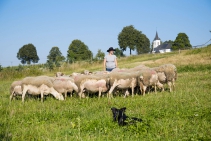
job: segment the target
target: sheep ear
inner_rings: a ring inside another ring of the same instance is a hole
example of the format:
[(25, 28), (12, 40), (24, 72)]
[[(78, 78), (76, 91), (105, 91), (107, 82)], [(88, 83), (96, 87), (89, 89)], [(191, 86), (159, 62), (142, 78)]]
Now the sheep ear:
[(63, 74), (65, 73), (61, 73), (61, 76), (65, 75)]

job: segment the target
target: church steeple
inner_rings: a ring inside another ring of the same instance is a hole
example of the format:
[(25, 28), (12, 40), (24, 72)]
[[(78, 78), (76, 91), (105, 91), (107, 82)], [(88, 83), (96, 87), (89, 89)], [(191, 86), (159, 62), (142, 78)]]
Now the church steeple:
[(153, 41), (153, 50), (154, 52), (154, 48), (155, 48), (160, 45), (161, 45), (161, 40), (158, 36), (157, 30), (156, 33), (155, 37)]
[(158, 34), (156, 30), (156, 34), (154, 40), (155, 41), (156, 40), (160, 40), (160, 37), (159, 39)]

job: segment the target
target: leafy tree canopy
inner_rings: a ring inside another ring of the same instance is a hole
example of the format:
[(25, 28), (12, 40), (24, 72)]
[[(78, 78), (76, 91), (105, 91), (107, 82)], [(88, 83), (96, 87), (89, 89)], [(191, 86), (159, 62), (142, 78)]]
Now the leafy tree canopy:
[(0, 73), (3, 69), (3, 68), (0, 64)]
[(171, 40), (167, 40), (169, 41), (165, 41), (164, 43), (168, 43), (173, 44), (175, 42)]
[(119, 49), (120, 48), (115, 48), (116, 52), (115, 50), (114, 55), (116, 55), (118, 57), (125, 57), (125, 54), (123, 54), (123, 50)]
[(52, 49), (50, 51), (48, 57), (47, 55), (48, 60), (49, 60), (54, 63), (57, 64), (61, 61), (64, 61), (65, 59), (65, 58), (60, 51), (58, 47), (52, 47)]
[(54, 65), (52, 61), (53, 60), (47, 60), (46, 66), (51, 72), (54, 68)]
[(100, 50), (102, 49), (98, 49), (98, 51), (95, 57), (95, 60), (103, 60), (105, 56), (105, 53)]
[(137, 40), (137, 44), (136, 48), (137, 54), (149, 53), (150, 51), (150, 41), (144, 33), (143, 35), (140, 31), (139, 34), (137, 37), (138, 39)]
[(32, 44), (27, 44), (25, 45), (19, 49), (18, 53), (17, 54), (17, 59), (18, 57), (19, 61), (20, 59), (22, 64), (27, 64), (25, 63), (30, 64), (32, 63), (30, 62), (37, 63), (38, 63), (39, 59), (38, 55), (37, 54), (36, 47)]
[(184, 33), (179, 33), (176, 38), (172, 46), (173, 51), (174, 50), (181, 49), (188, 49), (192, 48), (192, 44), (191, 46), (188, 36)]
[(145, 36), (147, 35), (142, 34), (142, 32), (136, 29), (131, 25), (129, 26), (127, 26), (123, 28), (121, 32), (118, 36), (118, 42), (120, 47), (124, 52), (128, 47), (130, 50), (130, 54), (131, 56), (131, 51), (136, 49), (136, 50), (138, 54), (143, 53), (149, 52), (150, 50), (150, 42), (147, 42), (150, 40)]
[(81, 41), (77, 39), (75, 40), (73, 40), (68, 49), (67, 54), (67, 59), (69, 62), (80, 61), (85, 60), (89, 60), (93, 58), (93, 54), (89, 49), (87, 45), (86, 45)]
[(134, 50), (136, 46), (137, 42), (136, 43), (137, 39), (137, 35), (139, 31), (135, 29), (131, 24), (130, 26), (128, 26), (124, 27), (120, 33), (119, 33), (118, 37), (118, 41), (120, 48), (124, 51), (126, 51), (127, 48), (131, 49), (130, 50), (130, 56), (131, 54), (131, 50)]

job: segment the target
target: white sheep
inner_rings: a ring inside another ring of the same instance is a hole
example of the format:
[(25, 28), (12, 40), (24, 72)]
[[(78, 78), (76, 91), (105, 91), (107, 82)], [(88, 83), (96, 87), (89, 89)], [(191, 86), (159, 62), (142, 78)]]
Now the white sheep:
[(145, 92), (147, 88), (147, 87), (151, 86), (155, 88), (155, 92), (156, 92), (156, 88), (158, 85), (158, 88), (163, 89), (163, 84), (160, 83), (158, 79), (158, 75), (156, 71), (152, 69), (146, 69), (148, 68), (144, 69), (139, 70), (139, 71), (142, 75), (143, 76), (142, 79), (138, 79), (138, 84), (143, 95), (144, 97), (145, 93)]
[(22, 95), (22, 89), (21, 84), (22, 86), (22, 81), (15, 81), (11, 84), (10, 89), (10, 101), (12, 101), (13, 97), (17, 95)]
[(170, 91), (171, 93), (175, 88), (175, 82), (177, 78), (177, 69), (175, 65), (171, 64), (165, 64), (163, 65), (162, 65), (158, 67), (152, 68), (158, 73), (159, 79), (159, 81), (163, 84), (168, 84)]
[(109, 76), (109, 81), (110, 89), (108, 95), (109, 98), (113, 97), (112, 94), (112, 93), (114, 89), (118, 89), (125, 90), (125, 98), (128, 92), (128, 89), (131, 88), (132, 92), (132, 98), (134, 95), (134, 89), (137, 85), (137, 79), (140, 79), (140, 73), (136, 72), (130, 72), (132, 73), (126, 72), (120, 72), (122, 71), (118, 72), (117, 70), (115, 71), (110, 73)]
[(75, 84), (78, 86), (79, 90), (78, 94), (80, 98), (85, 97), (84, 92), (87, 92), (94, 93), (98, 92), (99, 99), (101, 97), (101, 93), (107, 91), (109, 87), (108, 86), (108, 80), (109, 80), (107, 75), (81, 75), (83, 74), (79, 75), (73, 76)]
[(64, 99), (63, 95), (58, 93), (54, 88), (53, 86), (53, 82), (55, 79), (51, 77), (45, 76), (39, 76), (35, 77), (27, 77), (22, 80), (22, 85), (23, 91), (22, 98), (22, 102), (24, 102), (25, 94), (27, 93), (33, 95), (40, 95), (41, 93), (41, 100), (43, 103), (43, 96), (45, 95), (52, 94), (55, 98), (60, 100), (64, 100)]
[(60, 77), (56, 77), (56, 78), (53, 82), (53, 86), (56, 91), (62, 94), (63, 92), (65, 96), (65, 100), (67, 96), (67, 92), (70, 92), (71, 93), (71, 97), (72, 95), (73, 90), (76, 92), (78, 92), (78, 88), (76, 84), (75, 84), (73, 79), (69, 77), (61, 76)]

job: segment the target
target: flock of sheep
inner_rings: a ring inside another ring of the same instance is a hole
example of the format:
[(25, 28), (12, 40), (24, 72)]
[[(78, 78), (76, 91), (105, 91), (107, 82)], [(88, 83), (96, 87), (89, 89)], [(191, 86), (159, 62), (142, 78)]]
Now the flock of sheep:
[(59, 100), (63, 100), (67, 98), (67, 93), (71, 93), (71, 97), (73, 92), (77, 93), (80, 98), (84, 98), (89, 93), (98, 93), (100, 98), (102, 93), (107, 93), (108, 98), (113, 97), (113, 93), (120, 91), (124, 92), (124, 97), (129, 96), (131, 92), (132, 98), (134, 95), (136, 89), (136, 93), (140, 92), (144, 97), (147, 88), (153, 88), (156, 93), (157, 88), (164, 92), (164, 84), (168, 84), (170, 92), (175, 88), (175, 82), (177, 78), (177, 70), (174, 64), (165, 64), (157, 67), (151, 68), (144, 65), (140, 65), (133, 68), (127, 69), (114, 68), (111, 72), (103, 71), (90, 72), (86, 69), (83, 74), (81, 73), (73, 73), (70, 75), (65, 75), (61, 72), (57, 72), (55, 77), (43, 76), (31, 77), (27, 77), (23, 79), (18, 81), (14, 81), (11, 85), (10, 90), (10, 100), (12, 100), (14, 96), (18, 95), (22, 95), (22, 102), (24, 102), (25, 94), (36, 95), (41, 95), (41, 101), (43, 101), (44, 95), (52, 94), (55, 98)]

